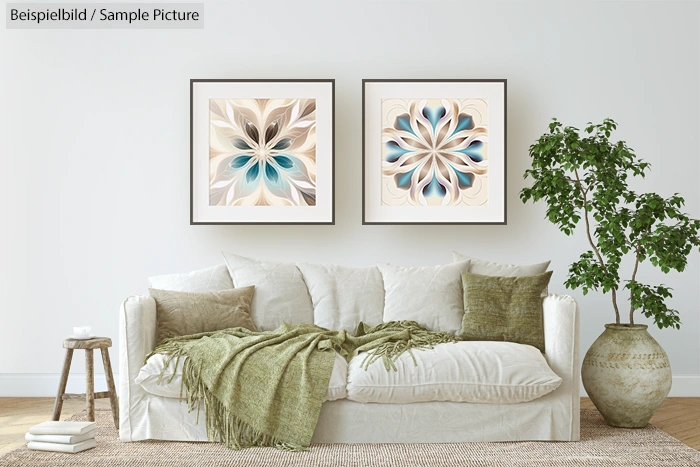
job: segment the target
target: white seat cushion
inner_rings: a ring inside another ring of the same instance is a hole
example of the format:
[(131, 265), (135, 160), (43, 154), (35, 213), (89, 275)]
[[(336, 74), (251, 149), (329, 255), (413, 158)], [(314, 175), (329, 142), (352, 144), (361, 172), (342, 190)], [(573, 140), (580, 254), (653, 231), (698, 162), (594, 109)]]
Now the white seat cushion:
[(376, 361), (366, 370), (361, 367), (365, 354), (361, 353), (350, 361), (348, 369), (347, 398), (356, 402), (391, 403), (403, 403), (439, 401), (482, 403), (517, 403), (531, 401), (556, 389), (563, 381), (550, 368), (540, 351), (531, 346), (507, 342), (467, 341), (463, 342), (440, 344), (429, 350), (413, 350), (417, 366), (408, 352), (399, 356), (395, 363), (398, 371), (386, 370), (381, 360)]
[(339, 330), (344, 329), (353, 335), (360, 321), (372, 326), (382, 324), (384, 304), (384, 287), (381, 273), (377, 267), (354, 268), (328, 264), (297, 263), (310, 293), (314, 309), (314, 324), (332, 330)]
[[(175, 359), (172, 359), (163, 374), (159, 385), (158, 380), (164, 365), (166, 357), (162, 354), (155, 354), (149, 358), (135, 379), (135, 383), (141, 385), (145, 391), (158, 396), (169, 398), (180, 398), (180, 392), (182, 380), (182, 370), (186, 357), (179, 360), (177, 368), (175, 368)], [(345, 358), (336, 353), (328, 389), (323, 402), (346, 398), (347, 369), (348, 364)]]

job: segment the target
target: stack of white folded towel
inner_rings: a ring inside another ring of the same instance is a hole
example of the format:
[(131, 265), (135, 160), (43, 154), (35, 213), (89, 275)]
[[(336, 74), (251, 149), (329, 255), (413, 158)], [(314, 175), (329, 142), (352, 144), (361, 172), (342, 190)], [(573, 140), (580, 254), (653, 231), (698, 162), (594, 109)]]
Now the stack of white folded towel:
[(70, 453), (77, 453), (92, 448), (96, 446), (95, 436), (96, 426), (95, 422), (51, 421), (47, 421), (30, 428), (29, 432), (24, 436), (28, 442), (27, 448), (35, 450), (65, 452)]

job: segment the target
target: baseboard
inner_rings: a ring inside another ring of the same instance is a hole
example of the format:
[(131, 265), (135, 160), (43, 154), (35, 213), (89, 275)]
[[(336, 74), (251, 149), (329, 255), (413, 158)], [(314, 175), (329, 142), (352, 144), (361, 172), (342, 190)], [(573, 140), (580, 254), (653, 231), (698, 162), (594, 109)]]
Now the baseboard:
[[(21, 374), (6, 373), (0, 375), (0, 397), (55, 397), (58, 388), (60, 377), (60, 373), (42, 374)], [(71, 374), (68, 379), (66, 393), (85, 393), (86, 381), (85, 374)], [(95, 374), (94, 383), (96, 392), (107, 391), (107, 386), (104, 374)], [(117, 393), (119, 392), (119, 374), (114, 374)]]
[[(6, 373), (0, 375), (0, 397), (55, 397), (59, 382), (60, 374), (18, 374)], [(700, 397), (700, 375), (675, 375), (669, 397)], [(85, 374), (71, 374), (68, 381), (66, 393), (85, 393)], [(103, 374), (95, 374), (95, 391), (107, 391), (106, 382)], [(117, 391), (119, 391), (119, 374), (114, 375)], [(581, 397), (587, 397), (585, 390), (581, 384)]]
[(668, 397), (700, 397), (700, 376), (696, 375), (678, 375), (673, 377), (672, 388)]
[[(673, 375), (672, 387), (668, 397), (700, 397), (700, 375)], [(581, 397), (587, 397), (587, 393), (581, 383)]]

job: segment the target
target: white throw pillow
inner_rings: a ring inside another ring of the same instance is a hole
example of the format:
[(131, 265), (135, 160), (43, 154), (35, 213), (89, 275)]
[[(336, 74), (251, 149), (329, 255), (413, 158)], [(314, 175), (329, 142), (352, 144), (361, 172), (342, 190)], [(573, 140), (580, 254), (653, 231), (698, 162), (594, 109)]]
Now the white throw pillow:
[(314, 311), (314, 324), (332, 330), (345, 330), (353, 334), (361, 321), (373, 326), (382, 323), (384, 304), (384, 287), (381, 273), (377, 267), (354, 268), (335, 265), (297, 263), (312, 299)]
[[(524, 265), (516, 265), (499, 263), (481, 260), (463, 255), (457, 252), (453, 252), (453, 261), (456, 262), (467, 260), (471, 261), (468, 272), (476, 274), (491, 276), (510, 277), (518, 277), (539, 275), (546, 272), (552, 260), (539, 263)], [(543, 297), (548, 296), (548, 289), (546, 286), (541, 295)]]
[(457, 252), (453, 252), (453, 261), (456, 262), (467, 260), (471, 261), (468, 272), (484, 275), (506, 277), (517, 277), (537, 275), (544, 273), (550, 265), (551, 261), (526, 265), (521, 265), (505, 264), (487, 261), (469, 257)]
[[(182, 369), (187, 357), (181, 358), (176, 369), (175, 364), (177, 359), (173, 358), (163, 372), (161, 379), (160, 375), (163, 369), (166, 357), (162, 354), (156, 354), (151, 356), (139, 372), (135, 380), (135, 384), (140, 384), (146, 392), (159, 396), (169, 398), (180, 398), (180, 393), (182, 381)], [(348, 364), (345, 358), (341, 356), (336, 351), (334, 364), (324, 401), (329, 401), (346, 398), (347, 372)], [(159, 385), (158, 381), (159, 377), (161, 380)], [(183, 398), (187, 395), (183, 393)]]
[(174, 291), (187, 292), (209, 292), (225, 290), (234, 288), (233, 282), (225, 264), (198, 270), (183, 274), (175, 274), (155, 276), (148, 279), (149, 283), (149, 288)]
[(347, 399), (364, 403), (407, 403), (437, 401), (501, 404), (527, 402), (543, 396), (560, 386), (562, 379), (551, 370), (541, 352), (532, 346), (506, 342), (463, 341), (455, 343), (438, 344), (433, 349), (412, 351), (418, 365), (407, 351), (394, 362), (398, 371), (387, 371), (380, 359), (369, 366), (366, 371), (361, 365), (366, 354), (361, 353), (350, 361), (348, 368)]
[(260, 261), (229, 253), (223, 253), (235, 287), (255, 286), (250, 312), (252, 320), (260, 331), (277, 329), (283, 322), (290, 324), (313, 324), (313, 306), (301, 273), (294, 263)]
[(385, 300), (383, 322), (406, 320), (413, 320), (433, 331), (442, 331), (455, 333), (460, 330), (464, 311), (461, 273), (468, 270), (469, 260), (461, 262), (430, 267), (400, 267), (387, 264), (377, 264), (382, 274), (385, 291)]

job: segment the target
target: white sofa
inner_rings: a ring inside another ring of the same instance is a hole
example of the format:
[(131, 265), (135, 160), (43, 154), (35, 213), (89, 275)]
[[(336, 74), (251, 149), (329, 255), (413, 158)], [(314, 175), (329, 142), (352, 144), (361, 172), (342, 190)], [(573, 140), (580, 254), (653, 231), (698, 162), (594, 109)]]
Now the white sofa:
[[(464, 342), (440, 345), (434, 349), (414, 352), (420, 364), (415, 367), (410, 356), (405, 353), (399, 360), (399, 372), (387, 373), (380, 361), (368, 372), (358, 367), (362, 354), (348, 364), (338, 357), (312, 441), (316, 443), (414, 443), (533, 440), (579, 441), (579, 314), (577, 302), (571, 297), (550, 294), (543, 298), (545, 345), (544, 356), (534, 347), (502, 342)], [(149, 296), (133, 296), (124, 301), (119, 312), (120, 374), (120, 440), (135, 441), (150, 439), (198, 441), (207, 441), (204, 422), (196, 423), (196, 412), (188, 413), (187, 404), (179, 400), (179, 381), (176, 368), (166, 369), (166, 375), (175, 372), (176, 376), (168, 386), (165, 380), (156, 386), (154, 376), (161, 371), (154, 356), (144, 368), (144, 358), (156, 345), (156, 302)], [(531, 370), (540, 361), (555, 374), (556, 385), (544, 389), (537, 384), (541, 378)], [(431, 378), (472, 378), (482, 373), (487, 381), (469, 381), (457, 384), (453, 381), (441, 386), (432, 384)], [(516, 389), (522, 400), (522, 390), (548, 393), (526, 402), (516, 402), (509, 396)], [(499, 383), (504, 378), (517, 378), (522, 383), (533, 383), (535, 389)], [(274, 324), (270, 316), (262, 318), (258, 309), (257, 321)]]

